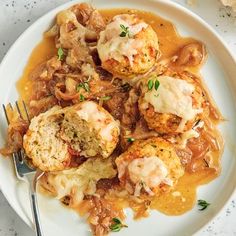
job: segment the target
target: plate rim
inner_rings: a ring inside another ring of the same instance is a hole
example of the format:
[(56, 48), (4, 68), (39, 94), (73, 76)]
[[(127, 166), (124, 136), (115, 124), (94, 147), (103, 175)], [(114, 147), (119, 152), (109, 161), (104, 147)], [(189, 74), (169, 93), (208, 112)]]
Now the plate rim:
[[(189, 9), (178, 3), (174, 1), (158, 0), (147, 0), (147, 2), (159, 2), (165, 5), (176, 8), (179, 11), (181, 11), (186, 14), (198, 21), (198, 23), (208, 30), (217, 40), (223, 47), (230, 58), (236, 67), (236, 57), (231, 53), (229, 48), (221, 35), (208, 23), (202, 18), (198, 15)], [(61, 10), (78, 3), (85, 2), (91, 3), (89, 0), (75, 0), (68, 2), (59, 5), (59, 6), (55, 7), (47, 12), (41, 16), (21, 33), (10, 47), (0, 63), (0, 72), (5, 64), (10, 54), (12, 54), (12, 50), (14, 52), (15, 48), (20, 41), (35, 27), (45, 18), (50, 15)], [(33, 230), (34, 226), (28, 218), (26, 214), (21, 214), (15, 206), (8, 194), (2, 187), (2, 181), (0, 181), (0, 190), (11, 207), (16, 213), (23, 221), (27, 225)], [(236, 183), (234, 189), (230, 194), (228, 198), (213, 217), (210, 217), (208, 221), (199, 228), (194, 234), (194, 235), (200, 232), (203, 228), (208, 226), (216, 217), (220, 215), (226, 206), (231, 201), (233, 197), (236, 192)], [(115, 2), (120, 0), (111, 0)], [(135, 6), (131, 8), (135, 9)], [(135, 1), (141, 1), (137, 0)], [(102, 8), (105, 9), (107, 8)]]

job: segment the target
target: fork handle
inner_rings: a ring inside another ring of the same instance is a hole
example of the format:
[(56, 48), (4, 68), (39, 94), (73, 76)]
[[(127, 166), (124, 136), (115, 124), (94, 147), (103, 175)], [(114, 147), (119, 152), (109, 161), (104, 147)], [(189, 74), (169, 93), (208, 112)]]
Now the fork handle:
[(35, 192), (31, 191), (30, 195), (31, 199), (32, 212), (35, 225), (36, 235), (37, 236), (43, 236), (42, 229), (39, 216), (39, 211), (37, 201), (37, 197)]

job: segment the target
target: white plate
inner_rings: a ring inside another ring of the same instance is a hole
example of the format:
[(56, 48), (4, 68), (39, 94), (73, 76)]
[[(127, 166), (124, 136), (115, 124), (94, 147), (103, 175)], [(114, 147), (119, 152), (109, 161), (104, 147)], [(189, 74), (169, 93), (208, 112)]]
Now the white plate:
[[(120, 8), (129, 7), (153, 12), (172, 21), (176, 26), (181, 35), (190, 36), (194, 37), (202, 41), (206, 44), (209, 56), (206, 64), (202, 70), (203, 76), (217, 104), (225, 117), (228, 121), (223, 123), (220, 127), (226, 143), (224, 153), (222, 159), (222, 171), (221, 176), (209, 184), (198, 189), (198, 198), (205, 199), (212, 203), (208, 210), (200, 212), (195, 208), (189, 212), (181, 216), (173, 217), (166, 216), (155, 211), (152, 212), (150, 217), (139, 221), (133, 221), (131, 212), (127, 211), (128, 216), (127, 223), (129, 227), (116, 234), (117, 235), (134, 235), (139, 236), (174, 235), (179, 236), (192, 235), (213, 218), (222, 208), (229, 199), (235, 189), (236, 183), (236, 161), (235, 156), (236, 150), (235, 146), (236, 142), (236, 128), (235, 124), (236, 118), (235, 98), (236, 92), (236, 63), (224, 44), (217, 34), (203, 21), (196, 15), (182, 7), (170, 1), (132, 0), (118, 0), (114, 1), (100, 0), (93, 0), (93, 5), (99, 8)], [(5, 57), (0, 67), (0, 103), (14, 102), (18, 97), (15, 86), (15, 83), (21, 75), (32, 50), (41, 39), (44, 31), (49, 28), (57, 12), (70, 6), (78, 2), (77, 0), (63, 5), (53, 10), (41, 18), (25, 31), (19, 38), (11, 48)], [(46, 236), (62, 236), (66, 235), (70, 236), (77, 235), (84, 236), (90, 235), (88, 226), (85, 224), (83, 219), (79, 218), (76, 213), (63, 207), (58, 201), (39, 196), (39, 200), (41, 215), (44, 231)], [(11, 205), (22, 219), (28, 224), (32, 226), (29, 199), (27, 193), (27, 186), (16, 179), (14, 173), (13, 167), (9, 159), (0, 158), (0, 188)], [(4, 136), (6, 128), (5, 119), (1, 110), (0, 144), (4, 144)]]

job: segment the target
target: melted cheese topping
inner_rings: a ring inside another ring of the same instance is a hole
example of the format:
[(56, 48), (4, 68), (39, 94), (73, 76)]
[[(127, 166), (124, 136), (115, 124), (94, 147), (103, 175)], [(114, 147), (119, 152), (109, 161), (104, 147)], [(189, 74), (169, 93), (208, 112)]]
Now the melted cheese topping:
[(102, 139), (109, 142), (113, 140), (113, 131), (115, 130), (119, 130), (119, 126), (118, 124), (109, 113), (104, 112), (103, 109), (99, 109), (99, 106), (95, 103), (91, 101), (87, 101), (82, 104), (81, 109), (77, 111), (77, 114), (84, 120), (88, 122), (91, 126), (93, 128), (98, 131), (98, 132)]
[[(145, 102), (151, 104), (154, 108), (155, 112), (162, 113), (168, 113), (176, 115), (182, 118), (187, 121), (192, 119), (199, 113), (203, 111), (200, 109), (194, 109), (192, 105), (192, 98), (191, 96), (194, 90), (194, 86), (191, 84), (183, 80), (170, 77), (166, 76), (159, 76), (158, 80), (160, 84), (157, 90), (153, 89), (146, 92), (144, 98)], [(149, 104), (144, 104), (145, 106)]]
[[(133, 36), (134, 36), (144, 29), (148, 27), (147, 23), (141, 22), (135, 23), (135, 15), (122, 14), (124, 15), (118, 15), (114, 17), (112, 22), (106, 26), (106, 29), (100, 33), (100, 38), (98, 42), (98, 49), (99, 55), (102, 61), (105, 61), (112, 58), (120, 62), (124, 59), (123, 56), (126, 56), (129, 60), (132, 67), (133, 62), (133, 56), (138, 54), (139, 49), (143, 47), (143, 40), (134, 39)], [(124, 37), (119, 37), (122, 31), (121, 26), (128, 27), (129, 37), (128, 35)]]
[(96, 190), (96, 184), (99, 179), (106, 178), (113, 178), (116, 174), (116, 170), (114, 170), (112, 164), (111, 159), (102, 160), (98, 158), (96, 159), (89, 159), (77, 168), (73, 168), (57, 172), (48, 172), (46, 180), (42, 185), (47, 185), (46, 188), (51, 190), (51, 192), (55, 192), (56, 198), (60, 199), (66, 196), (70, 196), (72, 198), (74, 205), (78, 205), (83, 199), (85, 194), (90, 195), (95, 194)]
[(156, 187), (161, 183), (165, 183), (172, 186), (173, 182), (171, 179), (167, 178), (168, 174), (168, 170), (162, 160), (161, 160), (156, 156), (152, 156), (150, 157), (138, 158), (133, 160), (128, 166), (129, 176), (131, 181), (135, 184), (142, 184), (145, 189)]

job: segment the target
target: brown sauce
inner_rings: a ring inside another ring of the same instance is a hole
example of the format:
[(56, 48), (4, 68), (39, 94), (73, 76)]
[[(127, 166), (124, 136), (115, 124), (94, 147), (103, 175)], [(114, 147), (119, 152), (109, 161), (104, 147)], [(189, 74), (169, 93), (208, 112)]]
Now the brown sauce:
[(46, 61), (56, 54), (56, 50), (55, 45), (54, 38), (47, 37), (43, 37), (42, 41), (34, 48), (31, 54), (27, 64), (23, 72), (23, 74), (19, 81), (16, 84), (20, 99), (21, 99), (27, 102), (33, 93), (32, 88), (33, 81), (29, 78), (33, 70), (40, 64)]
[[(220, 161), (221, 151), (215, 151), (212, 155), (214, 164), (214, 168), (208, 168), (194, 173), (186, 172), (172, 191), (161, 195), (152, 200), (150, 207), (151, 209), (155, 209), (167, 215), (179, 215), (193, 208), (196, 201), (196, 190), (199, 185), (207, 184), (218, 176), (220, 172)], [(187, 44), (198, 41), (192, 38), (184, 38), (179, 35), (174, 25), (170, 22), (149, 12), (144, 12), (136, 10), (124, 9), (115, 9), (113, 10), (102, 10), (100, 11), (107, 21), (109, 20), (115, 15), (123, 13), (134, 13), (151, 25), (157, 33), (159, 39), (160, 49), (162, 53), (161, 59), (171, 57), (180, 48)], [(36, 66), (50, 58), (52, 56), (56, 54), (54, 39), (47, 38), (43, 38), (42, 42), (34, 49), (25, 68), (23, 75), (16, 85), (21, 98), (27, 101), (32, 93), (32, 82), (29, 78), (32, 71)], [(143, 207), (133, 204), (123, 199), (119, 200), (115, 199), (116, 204), (120, 203), (124, 207), (130, 206), (138, 211)], [(223, 149), (223, 142), (219, 133), (215, 130), (213, 130), (214, 136), (220, 141), (221, 150)], [(199, 71), (195, 69), (193, 72), (198, 73)], [(219, 116), (218, 122), (221, 118), (221, 116)], [(142, 214), (138, 216), (146, 215)], [(211, 121), (213, 124), (213, 119)]]

